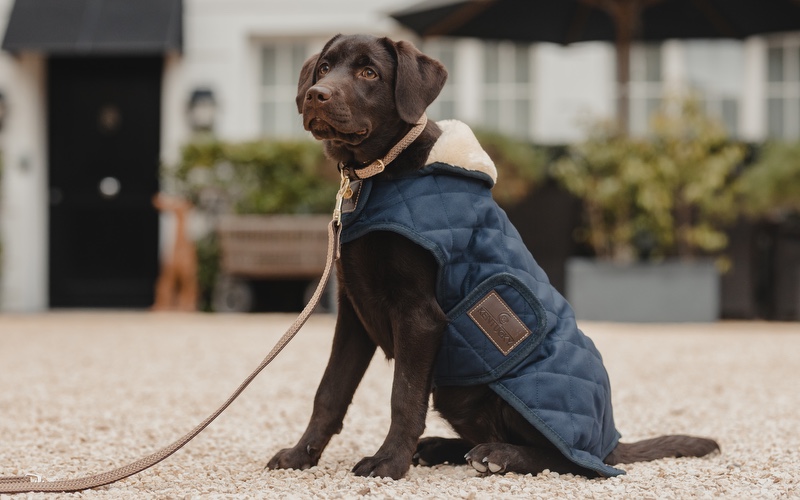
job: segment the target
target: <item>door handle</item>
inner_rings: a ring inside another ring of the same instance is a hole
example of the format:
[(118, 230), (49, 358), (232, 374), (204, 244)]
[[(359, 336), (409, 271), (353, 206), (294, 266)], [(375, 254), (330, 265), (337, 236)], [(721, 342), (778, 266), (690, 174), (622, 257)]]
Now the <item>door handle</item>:
[(116, 197), (119, 193), (121, 189), (121, 184), (117, 178), (109, 176), (104, 178), (99, 182), (98, 189), (100, 193), (104, 198), (108, 199), (112, 199)]

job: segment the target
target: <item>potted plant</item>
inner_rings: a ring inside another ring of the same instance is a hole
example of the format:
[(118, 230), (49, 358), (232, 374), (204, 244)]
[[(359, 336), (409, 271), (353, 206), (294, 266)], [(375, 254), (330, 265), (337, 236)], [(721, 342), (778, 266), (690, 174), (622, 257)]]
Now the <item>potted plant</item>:
[(653, 120), (649, 136), (639, 138), (623, 135), (607, 124), (595, 125), (585, 141), (569, 148), (567, 155), (554, 164), (553, 174), (567, 190), (582, 200), (584, 223), (576, 236), (593, 250), (596, 259), (570, 259), (567, 264), (567, 295), (580, 317), (586, 319), (632, 321), (711, 321), (719, 316), (719, 276), (711, 256), (720, 255), (728, 243), (724, 227), (736, 218), (738, 208), (735, 185), (736, 173), (744, 158), (744, 147), (730, 142), (722, 125), (708, 116), (695, 99), (666, 100)]

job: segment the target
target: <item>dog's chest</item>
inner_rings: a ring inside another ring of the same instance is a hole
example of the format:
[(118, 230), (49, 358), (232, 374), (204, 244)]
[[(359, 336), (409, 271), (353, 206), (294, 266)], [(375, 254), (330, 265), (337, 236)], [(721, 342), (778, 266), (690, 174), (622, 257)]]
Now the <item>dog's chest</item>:
[(365, 254), (360, 250), (364, 247), (369, 245), (364, 242), (357, 241), (345, 246), (337, 271), (339, 276), (339, 285), (346, 296), (361, 324), (372, 341), (383, 350), (388, 358), (394, 358), (392, 326), (387, 309), (388, 297), (385, 287), (378, 286), (380, 278), (371, 273), (364, 266), (371, 267), (370, 256)]
[(389, 358), (393, 358), (397, 347), (418, 335), (434, 335), (444, 329), (447, 320), (436, 299), (436, 287), (437, 263), (430, 253), (407, 238), (398, 234), (386, 231), (377, 231), (366, 234), (342, 246), (341, 258), (338, 264), (339, 286), (373, 342), (381, 348)]

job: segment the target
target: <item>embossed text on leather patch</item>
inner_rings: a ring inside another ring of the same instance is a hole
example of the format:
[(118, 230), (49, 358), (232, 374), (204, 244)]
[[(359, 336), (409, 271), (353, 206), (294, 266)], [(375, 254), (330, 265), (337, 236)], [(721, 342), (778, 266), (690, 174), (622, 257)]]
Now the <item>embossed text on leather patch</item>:
[(503, 354), (507, 355), (526, 338), (531, 334), (531, 330), (526, 326), (495, 291), (491, 291), (472, 308), (468, 313), (470, 317)]

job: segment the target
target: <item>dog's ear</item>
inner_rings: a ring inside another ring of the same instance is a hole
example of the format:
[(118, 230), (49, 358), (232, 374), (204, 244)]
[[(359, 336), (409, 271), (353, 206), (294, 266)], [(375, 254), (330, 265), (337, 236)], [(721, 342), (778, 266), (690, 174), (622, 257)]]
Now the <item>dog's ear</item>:
[(412, 44), (405, 41), (393, 42), (388, 39), (383, 39), (394, 48), (397, 58), (397, 68), (395, 78), (395, 100), (399, 116), (407, 123), (415, 124), (428, 107), (439, 94), (444, 85), (447, 78), (447, 70), (440, 62), (423, 54)]
[(301, 69), (298, 84), (298, 92), (296, 98), (297, 111), (302, 114), (303, 110), (303, 104), (308, 90), (312, 87), (315, 82), (315, 72), (316, 64), (320, 55), (319, 53), (312, 56), (306, 60)]

